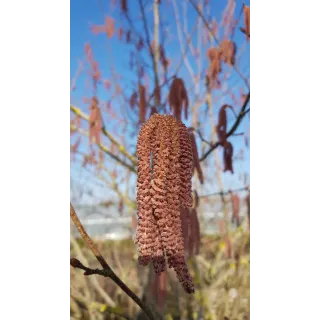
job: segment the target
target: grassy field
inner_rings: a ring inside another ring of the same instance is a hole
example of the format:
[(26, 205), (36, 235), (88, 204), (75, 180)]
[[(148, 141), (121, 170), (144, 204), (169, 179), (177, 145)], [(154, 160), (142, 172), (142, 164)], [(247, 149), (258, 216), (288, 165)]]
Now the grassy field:
[[(220, 236), (204, 236), (201, 240), (200, 254), (188, 259), (188, 265), (195, 284), (196, 290), (193, 295), (189, 295), (184, 292), (174, 273), (171, 269), (167, 270), (165, 276), (157, 280), (149, 267), (142, 267), (137, 264), (137, 250), (132, 240), (96, 242), (103, 255), (116, 273), (130, 288), (150, 306), (159, 319), (168, 319), (241, 320), (248, 320), (250, 316), (250, 234), (240, 228), (232, 233), (232, 248), (228, 257), (226, 244)], [(86, 277), (81, 270), (70, 268), (71, 276), (71, 319), (146, 319), (136, 304), (128, 297), (109, 279), (93, 275)], [(71, 257), (76, 257), (84, 264), (93, 268), (99, 268), (98, 262), (80, 238), (76, 240), (71, 236)]]

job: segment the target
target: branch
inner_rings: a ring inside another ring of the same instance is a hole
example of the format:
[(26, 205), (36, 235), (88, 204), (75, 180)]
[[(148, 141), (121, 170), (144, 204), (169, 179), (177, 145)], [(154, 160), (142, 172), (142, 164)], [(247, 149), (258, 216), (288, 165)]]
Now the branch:
[[(109, 148), (104, 145), (100, 143), (101, 144), (96, 144), (102, 151), (106, 153), (112, 158), (116, 161), (123, 165), (123, 166), (127, 168), (131, 171), (135, 173), (136, 173), (136, 169), (135, 168), (119, 158), (119, 157), (113, 154)], [(80, 128), (76, 128), (75, 126), (71, 125), (71, 129), (83, 135), (88, 137), (89, 135), (90, 134), (86, 131)]]
[[(197, 6), (192, 0), (189, 0), (189, 1), (197, 12), (203, 21), (211, 36), (216, 42), (219, 47), (219, 42), (215, 34), (210, 27), (209, 23), (207, 21), (203, 15), (201, 11)], [(250, 90), (250, 86), (248, 81), (242, 74), (234, 64), (233, 67), (236, 72), (242, 79), (245, 83), (248, 89)]]
[[(132, 163), (132, 164), (136, 165), (137, 162), (135, 157), (129, 154), (123, 145), (116, 140), (106, 129), (103, 125), (102, 132), (112, 143), (116, 145), (121, 153), (129, 159)], [(83, 119), (89, 122), (89, 116), (82, 111), (78, 108), (72, 105), (70, 105), (70, 110)]]
[[(116, 304), (112, 299), (103, 289), (95, 277), (89, 277), (90, 281), (93, 286), (102, 298), (104, 299), (105, 303), (106, 303), (112, 307), (114, 307), (117, 305)], [(70, 239), (73, 246), (77, 254), (82, 261), (84, 261), (84, 263), (88, 263), (80, 248), (73, 235), (71, 235)]]
[(135, 202), (129, 199), (128, 195), (124, 195), (119, 189), (119, 186), (115, 179), (112, 175), (107, 169), (108, 168), (103, 167), (103, 170), (107, 172), (109, 176), (112, 181), (112, 183), (108, 182), (106, 178), (104, 176), (100, 175), (98, 175), (98, 178), (108, 184), (111, 189), (116, 193), (120, 199), (123, 199), (125, 204), (129, 207), (135, 209), (136, 207)]
[(204, 198), (217, 195), (221, 195), (222, 192), (223, 195), (227, 195), (231, 192), (232, 193), (242, 191), (248, 191), (249, 189), (249, 187), (247, 186), (244, 187), (232, 190), (225, 191), (221, 192), (217, 192), (211, 193), (205, 195), (201, 195), (197, 196), (200, 198)]
[[(158, 90), (159, 86), (158, 66), (159, 56), (158, 40), (159, 34), (159, 18), (158, 1), (156, 0), (154, 2), (153, 10), (154, 14), (154, 52), (151, 45), (150, 35), (144, 8), (142, 2), (142, 0), (139, 0), (139, 5), (143, 20), (144, 30), (145, 30), (146, 38), (150, 54), (152, 59), (154, 75), (155, 89)], [(161, 101), (155, 101), (155, 106), (157, 109)]]
[[(180, 45), (181, 51), (183, 46), (182, 31), (181, 33), (180, 19), (177, 6), (175, 0), (172, 1), (172, 2), (174, 10), (175, 20), (176, 21), (178, 37)], [(186, 54), (185, 56), (183, 56), (186, 67), (188, 70), (193, 81), (194, 81), (195, 77), (194, 76), (193, 71), (188, 58)], [(188, 42), (187, 40), (187, 44), (188, 46)]]
[[(246, 99), (236, 120), (232, 127), (227, 134), (227, 137), (229, 137), (234, 134), (234, 133), (240, 124), (243, 118), (248, 111), (249, 110), (245, 110), (245, 109), (247, 105), (250, 100), (250, 91), (247, 95)], [(209, 150), (205, 152), (205, 154), (200, 158), (200, 162), (206, 159), (211, 152), (219, 146), (222, 144), (219, 142), (215, 142), (217, 143), (212, 144)]]
[(99, 262), (103, 269), (91, 269), (85, 266), (78, 260), (72, 257), (70, 261), (71, 266), (85, 270), (84, 275), (88, 275), (97, 274), (102, 276), (111, 278), (113, 282), (117, 284), (138, 306), (142, 309), (149, 319), (154, 320), (155, 319), (151, 311), (140, 299), (135, 293), (131, 291), (113, 271), (106, 261), (102, 256), (98, 249), (94, 244), (81, 223), (71, 203), (70, 204), (70, 215), (74, 223), (82, 237), (87, 244), (94, 255)]

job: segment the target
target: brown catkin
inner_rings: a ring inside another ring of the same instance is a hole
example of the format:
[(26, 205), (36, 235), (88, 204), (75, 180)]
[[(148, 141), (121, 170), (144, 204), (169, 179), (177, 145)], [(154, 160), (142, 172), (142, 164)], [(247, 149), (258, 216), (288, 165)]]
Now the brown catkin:
[(249, 40), (250, 36), (250, 7), (248, 6), (244, 6), (243, 10), (244, 12), (244, 20), (245, 28), (244, 28), (246, 35), (247, 40)]
[(165, 302), (165, 299), (167, 295), (167, 273), (166, 271), (159, 274), (161, 275), (156, 275), (153, 279), (151, 289), (151, 293), (156, 302), (156, 303), (160, 310), (162, 310), (164, 306)]
[(166, 57), (165, 54), (165, 52), (163, 46), (160, 45), (159, 47), (160, 61), (165, 72), (166, 73), (167, 71), (167, 67), (168, 69), (169, 62)]
[(236, 44), (232, 41), (228, 40), (223, 40), (220, 45), (222, 56), (224, 62), (230, 65), (234, 65), (235, 63), (236, 48)]
[(154, 270), (158, 275), (165, 270), (165, 257), (167, 257), (168, 266), (174, 268), (178, 278), (187, 293), (194, 293), (194, 286), (185, 261), (185, 251), (180, 208), (187, 208), (192, 206), (191, 180), (192, 174), (192, 155), (191, 144), (187, 129), (182, 122), (169, 115), (154, 114), (143, 124), (140, 130), (137, 145), (138, 167), (137, 190), (138, 221), (136, 241), (138, 245), (140, 264), (145, 265), (152, 259)]
[(247, 210), (247, 214), (248, 218), (249, 230), (250, 228), (250, 192), (248, 192), (248, 196), (247, 194), (245, 201), (246, 199)]
[(194, 190), (193, 193), (193, 208), (197, 209), (199, 207), (200, 199), (196, 190)]
[(190, 225), (190, 219), (189, 210), (181, 207), (180, 210), (181, 225), (182, 227), (182, 233), (184, 241), (184, 248), (189, 248), (189, 244), (190, 232), (189, 233)]
[(146, 107), (147, 109), (146, 102), (146, 91), (145, 86), (141, 85), (139, 85), (139, 119), (140, 123), (144, 123), (145, 122), (146, 114)]
[(127, 5), (127, 1), (125, 0), (121, 0), (121, 10), (126, 13), (127, 13), (128, 10)]
[(131, 109), (134, 109), (134, 107), (137, 103), (138, 96), (137, 92), (136, 92), (132, 93), (132, 94), (130, 98), (129, 103)]
[(220, 83), (218, 79), (218, 77), (221, 71), (221, 59), (222, 53), (220, 48), (211, 48), (207, 50), (207, 55), (209, 59), (210, 65), (209, 63), (208, 76), (209, 80), (213, 87), (219, 87)]
[(179, 78), (175, 78), (172, 83), (170, 88), (169, 95), (169, 100), (170, 110), (173, 111), (173, 115), (179, 120), (181, 120), (181, 114), (183, 109), (184, 109), (185, 119), (187, 119), (188, 115), (188, 110), (189, 102), (187, 92), (183, 80)]
[(195, 208), (194, 207), (191, 211), (190, 218), (190, 236), (188, 244), (189, 246), (189, 256), (198, 255), (200, 250), (200, 228), (198, 216), (197, 212)]
[(238, 195), (236, 194), (232, 194), (231, 192), (231, 196), (232, 212), (232, 218), (231, 222), (234, 223), (235, 221), (238, 228), (240, 225), (240, 215), (239, 217), (240, 209), (240, 199)]
[(106, 33), (108, 37), (109, 38), (110, 38), (114, 35), (115, 29), (115, 20), (112, 18), (107, 16), (105, 19), (105, 23)]
[(89, 126), (89, 140), (90, 144), (95, 143), (100, 144), (100, 140), (102, 127), (102, 120), (101, 113), (100, 109), (98, 105), (98, 99), (95, 97), (93, 97), (92, 100), (90, 107)]
[(220, 108), (218, 116), (218, 123), (216, 128), (219, 141), (223, 147), (227, 142), (227, 116), (226, 109), (231, 106), (225, 104)]
[(227, 141), (224, 147), (224, 152), (223, 156), (224, 162), (224, 172), (229, 171), (233, 174), (233, 147), (231, 143)]
[(149, 122), (149, 126), (143, 125), (139, 133), (137, 145), (138, 166), (137, 189), (137, 202), (138, 216), (136, 237), (135, 239), (138, 244), (139, 256), (139, 263), (142, 265), (147, 265), (151, 258), (151, 251), (155, 236), (155, 229), (151, 198), (151, 170), (150, 165), (151, 157), (151, 142), (154, 124)]
[(201, 184), (205, 183), (204, 182), (203, 172), (202, 171), (198, 154), (198, 152), (195, 137), (193, 131), (189, 129), (189, 133), (191, 142), (193, 157), (193, 174), (195, 169), (196, 170), (198, 174), (198, 177)]

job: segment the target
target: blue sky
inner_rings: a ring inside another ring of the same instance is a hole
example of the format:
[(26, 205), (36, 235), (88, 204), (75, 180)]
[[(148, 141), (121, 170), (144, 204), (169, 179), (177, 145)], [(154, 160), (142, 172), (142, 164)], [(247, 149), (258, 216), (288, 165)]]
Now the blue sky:
[[(101, 70), (103, 80), (111, 77), (111, 65), (121, 75), (128, 87), (128, 96), (132, 87), (131, 82), (135, 80), (135, 75), (128, 70), (128, 47), (119, 42), (117, 35), (108, 40), (105, 34), (93, 35), (90, 29), (90, 23), (103, 24), (105, 14), (113, 17), (116, 21), (116, 27), (120, 25), (121, 17), (119, 9), (112, 9), (112, 1), (71, 0), (70, 30), (71, 34), (70, 51), (70, 78), (74, 77), (78, 67), (78, 60), (84, 59), (84, 43), (89, 42), (93, 50), (94, 56), (98, 62)], [(234, 162), (235, 172), (233, 176), (228, 173), (224, 174), (225, 189), (242, 187), (242, 184), (238, 178), (238, 172), (249, 171), (249, 150), (244, 147), (244, 137), (234, 137), (229, 141), (233, 142), (235, 155), (241, 147), (245, 152), (245, 159), (242, 163)], [(90, 89), (86, 89), (85, 82), (87, 76), (84, 72), (78, 79), (76, 89), (71, 95), (71, 103), (73, 103), (88, 113), (88, 106), (82, 102), (83, 96), (90, 97), (92, 93)], [(107, 192), (103, 187), (101, 193), (97, 188), (98, 182), (89, 181), (89, 175), (81, 169), (79, 165), (72, 163), (71, 177), (81, 182), (90, 184), (103, 196)], [(160, 9), (160, 14), (165, 15), (166, 22), (170, 25), (170, 30), (174, 37), (177, 38), (173, 7), (167, 0), (163, 0)], [(180, 56), (179, 42), (176, 40), (166, 46), (166, 55), (175, 63)], [(213, 1), (211, 13), (219, 22), (227, 1)], [(249, 45), (242, 57), (239, 68), (244, 75), (249, 76)], [(237, 92), (240, 87), (244, 88), (243, 82), (233, 70), (228, 83), (229, 87), (235, 88)], [(135, 17), (139, 17), (138, 1), (128, 1), (130, 14)], [(203, 193), (213, 192), (217, 190), (215, 181), (214, 169), (212, 174), (213, 183), (204, 188)], [(97, 90), (100, 101), (106, 101), (109, 97), (109, 93), (101, 87)], [(112, 132), (117, 132), (117, 124), (104, 118), (107, 128)], [(187, 12), (187, 18), (191, 23), (196, 17), (195, 11), (190, 7)], [(247, 116), (245, 120), (236, 132), (244, 132), (248, 127), (249, 120)], [(184, 79), (191, 77), (183, 65), (178, 75)], [(243, 35), (240, 31), (236, 31), (234, 39), (236, 43), (243, 42)], [(216, 114), (222, 103), (232, 103), (229, 96), (225, 100), (217, 100)], [(242, 1), (236, 1), (235, 17), (238, 17)], [(81, 150), (85, 153), (88, 149), (86, 140), (82, 138)], [(204, 133), (206, 138), (210, 138), (210, 127), (206, 126)], [(152, 27), (152, 15), (148, 14), (148, 24)], [(210, 155), (209, 165), (213, 167), (213, 154)], [(213, 98), (221, 95), (221, 90), (213, 93)], [(231, 125), (234, 118), (231, 112), (228, 119)], [(203, 65), (207, 65), (207, 57), (203, 55)], [(196, 64), (190, 59), (191, 68), (196, 68)], [(183, 7), (179, 6), (180, 16), (183, 16)], [(238, 25), (243, 26), (243, 18)], [(193, 26), (188, 26), (189, 32)], [(220, 159), (222, 160), (222, 153)]]

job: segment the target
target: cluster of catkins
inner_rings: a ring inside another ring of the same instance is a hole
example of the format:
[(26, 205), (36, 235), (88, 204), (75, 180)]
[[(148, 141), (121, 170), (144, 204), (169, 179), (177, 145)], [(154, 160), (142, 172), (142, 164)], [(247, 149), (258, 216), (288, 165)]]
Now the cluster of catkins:
[(194, 293), (194, 285), (186, 264), (185, 257), (184, 239), (182, 234), (181, 211), (193, 207), (192, 188), (193, 158), (190, 137), (187, 128), (181, 121), (170, 115), (162, 115), (155, 113), (142, 126), (139, 133), (137, 144), (138, 170), (137, 175), (137, 210), (138, 220), (135, 241), (138, 245), (139, 263), (146, 266), (152, 261), (155, 273), (159, 275), (165, 270), (166, 262), (169, 268), (173, 268), (179, 280), (186, 292)]
[(219, 47), (213, 48), (208, 49), (207, 54), (210, 63), (207, 74), (212, 88), (220, 88), (220, 82), (218, 78), (220, 73), (222, 69), (221, 66), (222, 61), (231, 66), (235, 64), (235, 57), (237, 49), (236, 45), (233, 41), (225, 39), (221, 42)]

